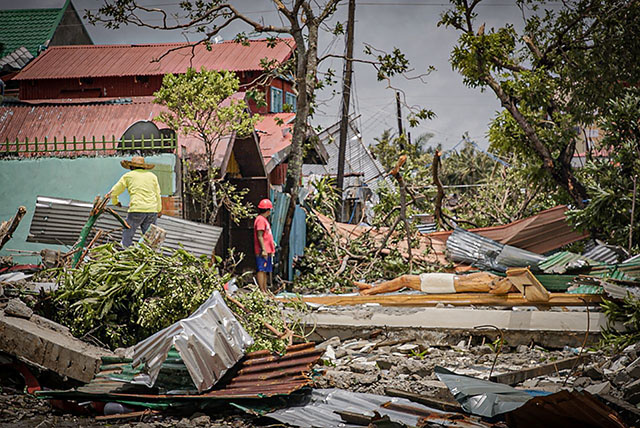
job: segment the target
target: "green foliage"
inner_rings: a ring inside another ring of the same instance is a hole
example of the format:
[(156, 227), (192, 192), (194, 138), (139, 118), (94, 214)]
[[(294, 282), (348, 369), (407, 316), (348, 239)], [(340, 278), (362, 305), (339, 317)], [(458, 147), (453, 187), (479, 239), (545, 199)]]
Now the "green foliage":
[(613, 352), (619, 351), (632, 344), (640, 342), (640, 300), (629, 293), (621, 302), (604, 299), (601, 305), (607, 317), (607, 325), (602, 330), (602, 338), (600, 344), (601, 347), (611, 350)]
[[(633, 210), (633, 227), (631, 249), (640, 247), (640, 198), (636, 195), (636, 205), (633, 209), (634, 182), (640, 174), (640, 125), (637, 120), (640, 115), (640, 90), (630, 88), (622, 98), (611, 101), (608, 107), (608, 114), (604, 116), (600, 124), (604, 137), (596, 148), (605, 152), (608, 157), (588, 160), (582, 171), (591, 199), (586, 208), (569, 213), (569, 220), (580, 229), (590, 231), (610, 244), (629, 246), (629, 236), (632, 220), (631, 215)], [(636, 194), (640, 183), (636, 183)]]
[[(223, 285), (232, 278), (229, 273), (224, 273), (206, 257), (196, 257), (181, 249), (166, 256), (141, 243), (120, 251), (113, 242), (91, 249), (90, 259), (77, 269), (63, 270), (60, 275), (60, 287), (54, 294), (55, 307), (50, 310), (53, 320), (69, 327), (76, 337), (90, 335), (111, 348), (130, 346), (158, 331), (190, 315), (215, 291), (219, 291), (226, 298)], [(277, 328), (282, 327), (284, 322), (278, 305), (260, 292), (252, 290), (245, 294), (237, 294), (237, 300), (251, 311), (247, 315), (228, 300), (227, 303), (256, 342), (253, 349), (268, 349), (281, 352), (287, 344), (276, 337), (262, 325), (262, 319)]]
[[(249, 114), (245, 100), (231, 98), (239, 90), (239, 81), (234, 73), (226, 71), (208, 71), (203, 67), (200, 72), (190, 67), (185, 74), (176, 75), (170, 74), (164, 76), (162, 86), (155, 94), (155, 102), (166, 107), (167, 111), (161, 112), (156, 119), (166, 124), (177, 133), (194, 136), (203, 142), (204, 154), (200, 156), (193, 155), (188, 163), (185, 178), (187, 192), (193, 199), (192, 203), (200, 209), (201, 221), (208, 223), (214, 222), (221, 207), (225, 206), (230, 212), (235, 222), (252, 215), (251, 207), (242, 205), (243, 197), (248, 191), (239, 192), (236, 187), (220, 179), (219, 170), (215, 164), (219, 144), (226, 144), (226, 139), (233, 134), (239, 137), (250, 135), (259, 116)], [(260, 96), (254, 92), (253, 97)]]
[(588, 191), (574, 173), (570, 163), (578, 139), (577, 128), (593, 124), (596, 118), (607, 111), (609, 99), (616, 99), (623, 95), (625, 84), (636, 81), (640, 70), (640, 64), (635, 60), (640, 54), (640, 41), (637, 36), (640, 26), (640, 3), (615, 0), (579, 0), (564, 3), (558, 8), (545, 8), (545, 1), (521, 0), (517, 3), (523, 11), (525, 29), (518, 33), (510, 23), (497, 28), (474, 27), (479, 18), (476, 8), (481, 2), (468, 2), (464, 0), (451, 0), (452, 8), (443, 14), (439, 24), (459, 30), (460, 36), (451, 56), (452, 67), (460, 72), (466, 85), (483, 90), (490, 87), (505, 108), (492, 121), (489, 134), (492, 149), (502, 155), (518, 154), (520, 159), (526, 159), (528, 168), (538, 177), (543, 169), (547, 179), (553, 179), (579, 207), (583, 206)]

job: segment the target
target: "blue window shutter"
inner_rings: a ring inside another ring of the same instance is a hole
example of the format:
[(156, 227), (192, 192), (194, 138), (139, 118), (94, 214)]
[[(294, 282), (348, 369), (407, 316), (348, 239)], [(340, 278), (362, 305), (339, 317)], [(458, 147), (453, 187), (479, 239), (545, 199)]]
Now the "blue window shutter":
[(296, 95), (292, 93), (286, 92), (285, 95), (285, 103), (289, 105), (291, 108), (292, 113), (297, 111), (297, 97)]
[(282, 90), (277, 88), (271, 87), (271, 112), (275, 113), (282, 112), (283, 110), (283, 92)]

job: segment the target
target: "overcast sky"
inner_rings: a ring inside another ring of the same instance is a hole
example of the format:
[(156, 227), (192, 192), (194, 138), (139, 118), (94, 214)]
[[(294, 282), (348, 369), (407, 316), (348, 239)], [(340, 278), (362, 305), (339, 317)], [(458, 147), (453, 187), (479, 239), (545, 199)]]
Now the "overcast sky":
[[(437, 23), (448, 2), (444, 0), (357, 0), (356, 14), (355, 57), (364, 58), (364, 43), (389, 52), (395, 47), (400, 48), (408, 58), (414, 71), (408, 75), (416, 76), (425, 72), (430, 65), (438, 69), (422, 80), (393, 79), (393, 85), (406, 92), (408, 104), (432, 109), (438, 117), (409, 130), (414, 138), (425, 132), (436, 134), (432, 142), (442, 144), (445, 149), (453, 147), (465, 132), (482, 147), (487, 147), (488, 143), (486, 135), (489, 121), (500, 107), (492, 91), (482, 93), (478, 90), (465, 87), (459, 74), (451, 69), (448, 59), (457, 38), (456, 31), (437, 27)], [(360, 116), (358, 123), (366, 142), (370, 143), (387, 128), (397, 131), (394, 91), (385, 87), (387, 82), (377, 82), (374, 69), (370, 65), (355, 64), (353, 105)], [(129, 44), (197, 40), (197, 35), (130, 27), (113, 30), (87, 24), (87, 29), (95, 44)], [(517, 27), (522, 27), (522, 16), (514, 0), (486, 0), (478, 9), (480, 22), (486, 22), (486, 28), (512, 23)], [(252, 18), (279, 25), (281, 21), (271, 0), (239, 0), (234, 2), (240, 10), (247, 12)], [(339, 120), (339, 99), (331, 99), (331, 89), (318, 96), (322, 102), (313, 120), (314, 125), (329, 125)], [(0, 0), (0, 9), (18, 8), (61, 7), (65, 0)], [(344, 36), (337, 37), (326, 33), (321, 37), (319, 53), (344, 53)], [(171, 12), (178, 11), (179, 0), (140, 0), (142, 4), (158, 7)], [(102, 0), (72, 0), (80, 15), (84, 15), (84, 9), (96, 9), (102, 4)], [(347, 8), (343, 0), (333, 21), (346, 22)], [(329, 66), (336, 70), (338, 78), (342, 76), (342, 63), (333, 59), (322, 67)], [(238, 25), (221, 34), (224, 39), (231, 39), (237, 31), (247, 29)], [(340, 85), (333, 89), (340, 90)]]

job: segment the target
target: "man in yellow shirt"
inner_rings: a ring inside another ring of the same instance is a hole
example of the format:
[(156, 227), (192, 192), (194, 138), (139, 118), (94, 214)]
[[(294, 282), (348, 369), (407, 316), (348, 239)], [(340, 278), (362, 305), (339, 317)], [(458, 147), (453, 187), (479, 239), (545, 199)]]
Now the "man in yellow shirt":
[(129, 247), (132, 243), (134, 234), (138, 227), (140, 227), (144, 235), (151, 225), (156, 223), (157, 218), (161, 216), (162, 203), (160, 193), (160, 188), (157, 176), (150, 171), (155, 165), (145, 163), (144, 157), (138, 156), (134, 156), (131, 161), (123, 160), (121, 164), (124, 168), (132, 170), (122, 176), (119, 181), (115, 184), (111, 190), (111, 201), (113, 205), (122, 206), (118, 200), (118, 196), (123, 193), (125, 189), (129, 192), (130, 202), (127, 219), (130, 229), (124, 229), (122, 236), (122, 243), (124, 247)]

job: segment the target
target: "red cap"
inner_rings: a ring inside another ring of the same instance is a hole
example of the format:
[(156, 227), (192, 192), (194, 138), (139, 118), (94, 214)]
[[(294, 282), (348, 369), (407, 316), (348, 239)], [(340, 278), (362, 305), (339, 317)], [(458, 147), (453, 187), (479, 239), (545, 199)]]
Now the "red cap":
[(273, 207), (272, 202), (268, 199), (264, 199), (259, 202), (258, 207), (260, 209), (272, 209)]

